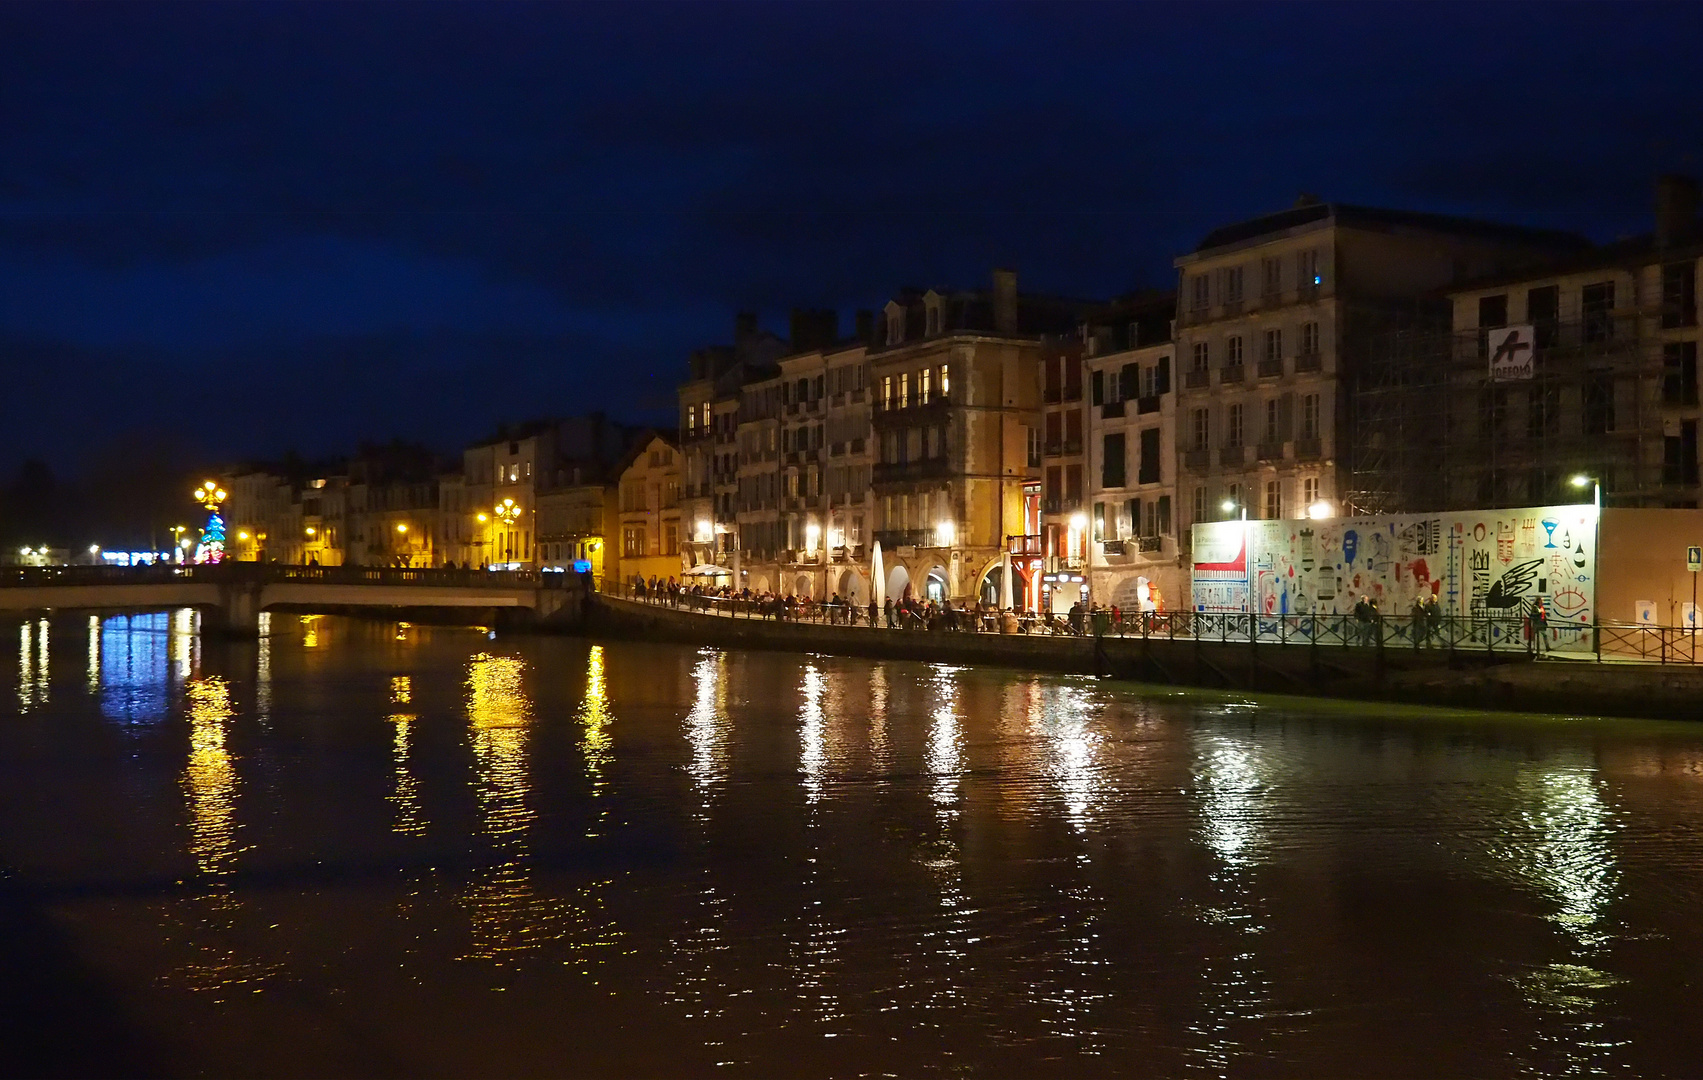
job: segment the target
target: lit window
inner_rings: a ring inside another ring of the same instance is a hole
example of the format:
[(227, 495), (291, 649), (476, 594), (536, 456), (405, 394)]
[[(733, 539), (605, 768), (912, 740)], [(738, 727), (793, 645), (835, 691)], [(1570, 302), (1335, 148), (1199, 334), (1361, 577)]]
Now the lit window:
[(939, 391), (942, 398), (949, 396), (949, 365), (942, 364), (940, 370), (940, 382)]
[(924, 368), (919, 372), (918, 383), (919, 403), (925, 405), (929, 403), (931, 390), (931, 369)]

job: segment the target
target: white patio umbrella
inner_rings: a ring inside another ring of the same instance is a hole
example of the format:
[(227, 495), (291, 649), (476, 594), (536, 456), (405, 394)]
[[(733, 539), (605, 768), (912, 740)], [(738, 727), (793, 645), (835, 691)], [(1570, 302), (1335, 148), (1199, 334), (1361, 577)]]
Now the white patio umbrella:
[(1011, 610), (1014, 606), (1014, 594), (1012, 578), (1012, 564), (1009, 551), (1002, 553), (1001, 570), (1001, 582), (999, 600), (1001, 610)]
[(872, 596), (874, 605), (878, 608), (884, 607), (885, 599), (885, 573), (880, 543), (877, 539), (872, 546), (871, 576)]

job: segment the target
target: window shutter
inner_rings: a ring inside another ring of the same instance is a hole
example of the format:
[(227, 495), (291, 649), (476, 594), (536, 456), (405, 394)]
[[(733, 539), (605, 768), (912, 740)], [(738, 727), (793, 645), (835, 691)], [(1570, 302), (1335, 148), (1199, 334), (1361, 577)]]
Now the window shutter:
[(1171, 532), (1171, 495), (1161, 495), (1158, 500), (1157, 514), (1158, 518), (1157, 529), (1158, 534), (1163, 535)]
[(1142, 500), (1137, 498), (1128, 500), (1127, 509), (1129, 524), (1129, 536), (1139, 535), (1142, 509)]
[(1156, 380), (1156, 393), (1162, 395), (1170, 391), (1170, 356), (1159, 357)]
[(1098, 407), (1104, 403), (1104, 372), (1095, 369), (1091, 376), (1091, 404)]
[(1130, 363), (1122, 366), (1120, 374), (1120, 397), (1124, 400), (1131, 400), (1139, 397), (1139, 364)]
[(1294, 401), (1295, 395), (1291, 393), (1284, 393), (1280, 399), (1279, 412), (1279, 438), (1284, 441), (1293, 440), (1294, 418)]

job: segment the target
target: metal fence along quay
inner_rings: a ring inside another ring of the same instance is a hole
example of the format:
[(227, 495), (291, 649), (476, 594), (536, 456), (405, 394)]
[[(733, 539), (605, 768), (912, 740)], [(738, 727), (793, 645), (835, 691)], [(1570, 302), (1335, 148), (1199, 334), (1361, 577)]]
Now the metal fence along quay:
[(1037, 636), (1147, 638), (1208, 643), (1422, 650), (1458, 653), (1499, 654), (1581, 662), (1620, 661), (1680, 664), (1703, 663), (1697, 632), (1681, 627), (1623, 624), (1550, 624), (1535, 637), (1523, 616), (1490, 617), (1381, 615), (1366, 621), (1351, 615), (1262, 615), (1190, 612), (1118, 613), (1102, 609), (1086, 612), (1078, 618), (985, 608), (895, 604), (871, 610), (869, 604), (776, 598), (742, 598), (638, 587), (626, 581), (605, 591), (614, 596), (657, 607), (715, 617), (851, 627), (873, 632), (1014, 634)]

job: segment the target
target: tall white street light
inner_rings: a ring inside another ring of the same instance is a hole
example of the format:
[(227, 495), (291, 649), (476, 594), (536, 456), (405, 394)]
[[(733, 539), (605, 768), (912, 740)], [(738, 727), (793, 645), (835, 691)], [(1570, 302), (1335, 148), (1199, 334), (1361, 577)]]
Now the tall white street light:
[(1593, 488), (1594, 527), (1593, 546), (1593, 569), (1591, 585), (1591, 600), (1593, 652), (1597, 661), (1601, 662), (1600, 635), (1600, 613), (1597, 608), (1598, 592), (1597, 587), (1602, 565), (1601, 544), (1601, 519), (1602, 505), (1600, 480), (1580, 473), (1571, 478), (1571, 485), (1581, 489), (1588, 484)]
[(1245, 585), (1246, 590), (1245, 607), (1248, 613), (1252, 614), (1254, 609), (1252, 590), (1251, 555), (1248, 548), (1247, 509), (1241, 501), (1226, 498), (1221, 504), (1222, 510), (1227, 514), (1239, 511)]

